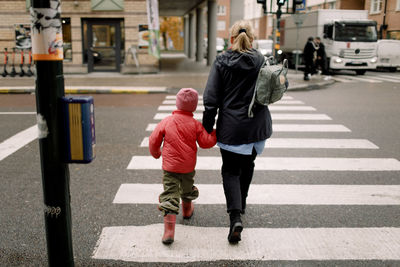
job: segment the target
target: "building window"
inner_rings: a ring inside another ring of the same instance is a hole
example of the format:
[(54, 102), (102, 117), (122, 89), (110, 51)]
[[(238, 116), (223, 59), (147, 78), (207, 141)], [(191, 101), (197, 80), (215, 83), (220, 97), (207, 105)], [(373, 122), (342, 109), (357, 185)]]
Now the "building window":
[(396, 7), (396, 11), (400, 11), (400, 0), (397, 0)]
[(217, 8), (217, 15), (221, 16), (226, 15), (226, 7), (224, 6), (218, 5)]
[(220, 31), (225, 31), (226, 29), (226, 22), (224, 21), (217, 21), (217, 30)]
[(400, 40), (400, 31), (390, 31), (389, 33), (388, 31), (387, 38), (389, 39), (396, 40)]
[(371, 14), (376, 14), (381, 12), (382, 8), (382, 0), (371, 0), (371, 4), (370, 11)]
[(72, 47), (71, 22), (70, 18), (61, 18), (62, 24), (63, 43), (64, 59), (66, 61), (72, 61)]
[(329, 9), (335, 9), (336, 7), (336, 2), (333, 2), (329, 3)]

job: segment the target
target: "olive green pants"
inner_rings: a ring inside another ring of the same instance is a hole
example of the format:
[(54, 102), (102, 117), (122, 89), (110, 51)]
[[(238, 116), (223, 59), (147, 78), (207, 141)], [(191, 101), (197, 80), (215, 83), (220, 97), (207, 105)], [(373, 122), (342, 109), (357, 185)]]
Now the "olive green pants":
[(178, 214), (179, 210), (180, 198), (182, 198), (182, 201), (190, 201), (198, 198), (199, 194), (198, 188), (194, 186), (194, 181), (195, 171), (188, 173), (183, 174), (170, 172), (163, 170), (163, 185), (164, 191), (160, 194), (159, 199), (160, 203), (158, 207), (164, 214), (168, 213), (174, 213)]

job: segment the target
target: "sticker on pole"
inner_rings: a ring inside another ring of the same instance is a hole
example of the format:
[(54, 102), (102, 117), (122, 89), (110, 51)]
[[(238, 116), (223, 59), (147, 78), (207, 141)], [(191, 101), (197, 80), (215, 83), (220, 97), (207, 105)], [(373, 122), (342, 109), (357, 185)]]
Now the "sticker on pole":
[(32, 20), (32, 49), (33, 59), (37, 61), (63, 60), (63, 48), (61, 16), (61, 7), (60, 9), (61, 1), (50, 1), (50, 6), (45, 8), (35, 8), (31, 7), (30, 11)]

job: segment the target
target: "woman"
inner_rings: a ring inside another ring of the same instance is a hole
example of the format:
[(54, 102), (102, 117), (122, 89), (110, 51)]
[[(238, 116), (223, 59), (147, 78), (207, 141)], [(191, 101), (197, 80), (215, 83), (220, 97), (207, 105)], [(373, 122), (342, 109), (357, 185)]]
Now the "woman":
[(218, 55), (211, 69), (203, 97), (205, 110), (203, 116), (203, 126), (210, 133), (213, 129), (217, 112), (218, 116), (216, 127), (217, 141), (222, 157), (222, 166), (221, 170), (227, 207), (230, 219), (230, 229), (227, 240), (231, 243), (236, 243), (241, 240), (241, 232), (243, 228), (240, 215), (245, 213), (247, 195), (254, 171), (254, 161), (257, 155), (262, 153), (266, 139), (272, 135), (272, 124), (271, 117), (268, 107), (259, 105), (253, 108), (254, 118), (248, 118), (248, 108), (253, 95), (259, 70), (264, 62), (264, 57), (251, 46), (254, 37), (253, 30), (250, 24), (244, 21), (238, 21), (232, 27), (230, 31), (232, 47), (222, 54)]

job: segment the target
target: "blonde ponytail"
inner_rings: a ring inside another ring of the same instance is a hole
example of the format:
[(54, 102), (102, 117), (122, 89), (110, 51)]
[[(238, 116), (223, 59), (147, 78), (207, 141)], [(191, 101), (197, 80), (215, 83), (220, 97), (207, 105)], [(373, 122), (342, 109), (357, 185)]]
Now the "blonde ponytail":
[(235, 37), (232, 45), (232, 49), (233, 51), (242, 52), (240, 53), (248, 52), (251, 50), (254, 37), (253, 29), (251, 25), (248, 21), (247, 21), (242, 20), (237, 22), (231, 27), (230, 32), (231, 37)]

